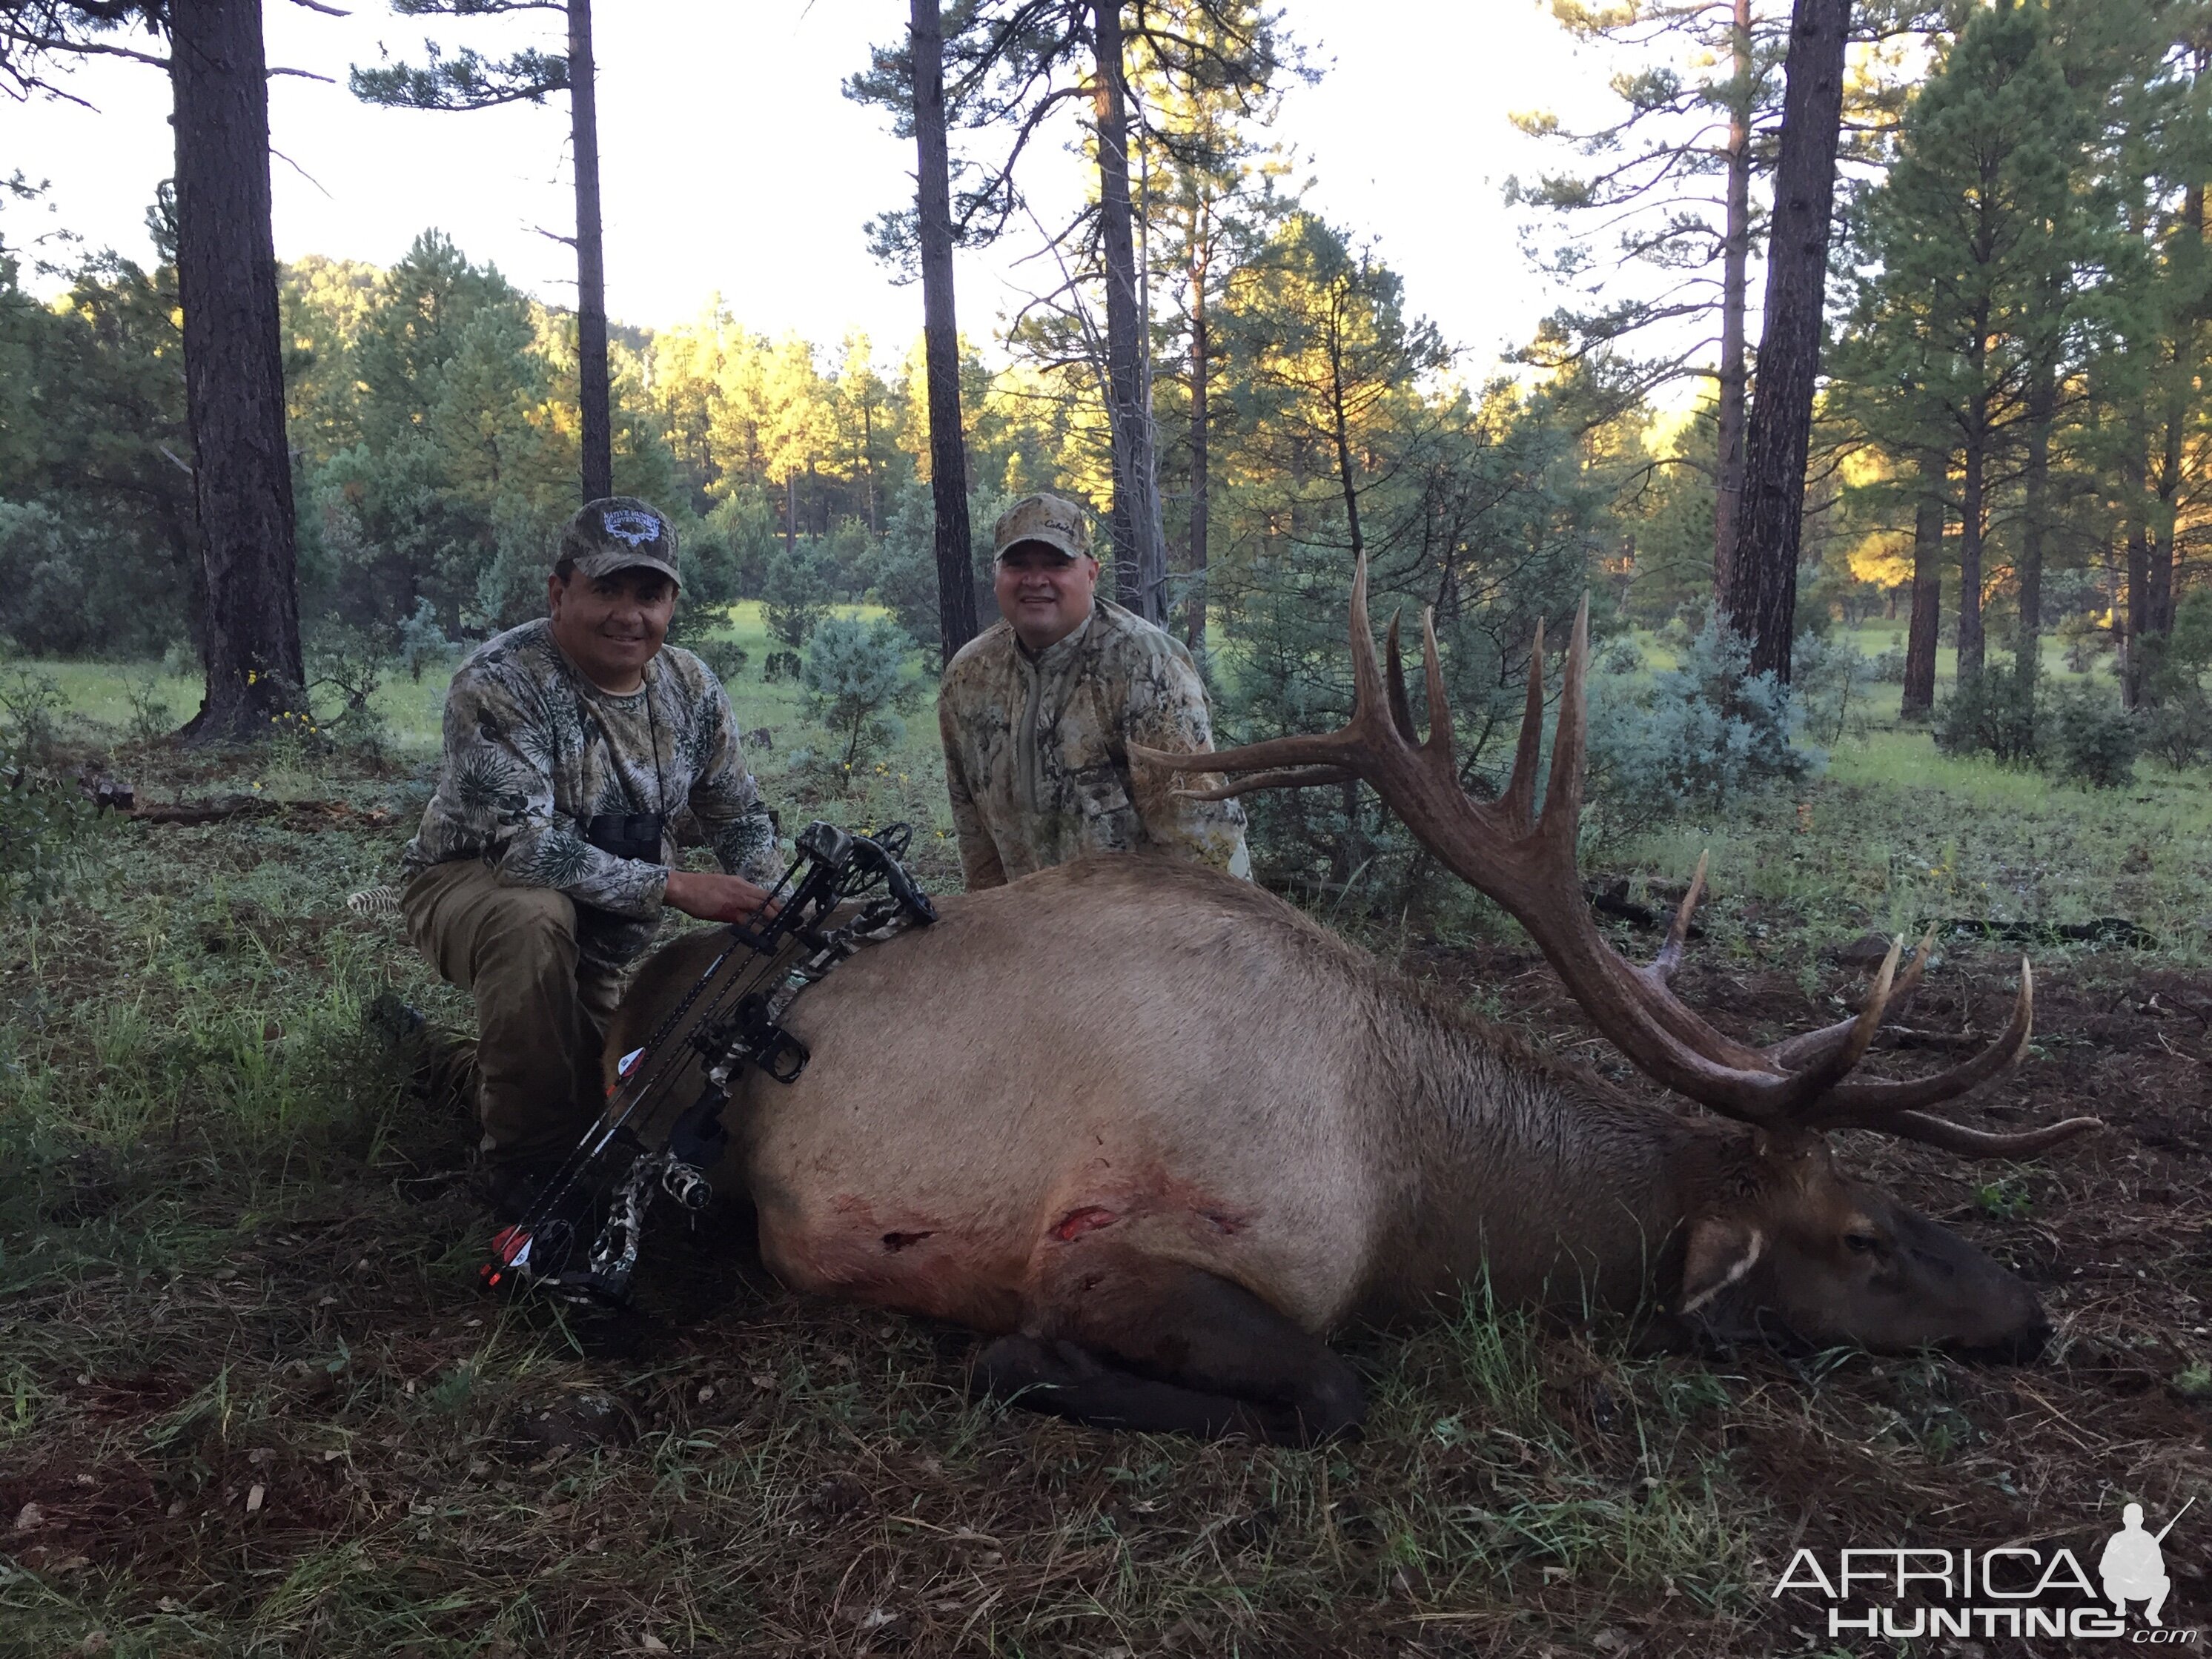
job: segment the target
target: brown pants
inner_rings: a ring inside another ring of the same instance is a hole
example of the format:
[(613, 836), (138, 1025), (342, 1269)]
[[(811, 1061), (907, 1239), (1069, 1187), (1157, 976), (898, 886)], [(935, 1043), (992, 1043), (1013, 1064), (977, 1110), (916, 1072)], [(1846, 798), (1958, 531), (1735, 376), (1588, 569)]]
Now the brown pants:
[(600, 1060), (604, 1030), (623, 988), (623, 978), (579, 968), (575, 902), (557, 890), (501, 884), (489, 866), (474, 859), (437, 864), (410, 879), (401, 899), (410, 939), (447, 981), (472, 994), (480, 1030), (477, 1053), (483, 1152), (490, 1161), (503, 1162), (569, 1151), (601, 1109)]

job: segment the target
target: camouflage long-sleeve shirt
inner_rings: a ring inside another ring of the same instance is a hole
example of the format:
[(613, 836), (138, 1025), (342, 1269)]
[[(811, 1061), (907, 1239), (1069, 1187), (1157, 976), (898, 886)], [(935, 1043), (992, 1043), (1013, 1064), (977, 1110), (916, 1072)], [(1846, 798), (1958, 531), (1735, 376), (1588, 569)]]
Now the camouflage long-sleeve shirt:
[(1164, 849), (1243, 877), (1249, 876), (1243, 811), (1236, 802), (1199, 802), (1173, 793), (1211, 780), (1131, 767), (1128, 743), (1176, 752), (1211, 749), (1210, 721), (1203, 684), (1187, 649), (1160, 629), (1103, 599), (1078, 630), (1032, 656), (1002, 621), (963, 647), (945, 671), (939, 708), (951, 799), (969, 889), (993, 887), (1091, 850)]
[(594, 967), (619, 969), (649, 945), (661, 918), (667, 866), (614, 856), (583, 839), (587, 821), (599, 813), (678, 812), (688, 806), (724, 869), (765, 884), (777, 874), (774, 829), (745, 763), (727, 696), (711, 672), (690, 651), (665, 647), (647, 665), (644, 689), (623, 696), (588, 683), (562, 655), (544, 618), (501, 633), (473, 652), (453, 677), (444, 707), (444, 763), (440, 781), (404, 858), (407, 875), (453, 859), (480, 858), (495, 866), (502, 883), (556, 888), (578, 901), (580, 955)]

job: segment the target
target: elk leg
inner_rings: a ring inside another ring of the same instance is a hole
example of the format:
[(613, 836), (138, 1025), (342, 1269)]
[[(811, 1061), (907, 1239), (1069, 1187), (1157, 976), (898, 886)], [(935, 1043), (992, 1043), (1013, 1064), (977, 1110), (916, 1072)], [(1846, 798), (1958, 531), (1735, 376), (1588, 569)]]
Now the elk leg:
[(1087, 1239), (1047, 1265), (1028, 1333), (994, 1343), (979, 1360), (977, 1381), (986, 1392), (1098, 1426), (1180, 1431), (1208, 1437), (1238, 1434), (1279, 1443), (1306, 1443), (1357, 1427), (1364, 1414), (1364, 1395), (1352, 1370), (1326, 1346), (1239, 1285), (1200, 1269)]

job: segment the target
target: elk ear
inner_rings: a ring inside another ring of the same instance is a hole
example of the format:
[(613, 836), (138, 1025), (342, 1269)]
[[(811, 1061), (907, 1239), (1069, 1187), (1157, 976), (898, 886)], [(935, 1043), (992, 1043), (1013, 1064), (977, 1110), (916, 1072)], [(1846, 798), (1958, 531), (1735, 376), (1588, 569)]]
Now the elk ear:
[(1723, 1290), (1744, 1279), (1763, 1255), (1766, 1243), (1763, 1230), (1744, 1219), (1708, 1216), (1695, 1222), (1689, 1231), (1678, 1311), (1684, 1314), (1694, 1312)]

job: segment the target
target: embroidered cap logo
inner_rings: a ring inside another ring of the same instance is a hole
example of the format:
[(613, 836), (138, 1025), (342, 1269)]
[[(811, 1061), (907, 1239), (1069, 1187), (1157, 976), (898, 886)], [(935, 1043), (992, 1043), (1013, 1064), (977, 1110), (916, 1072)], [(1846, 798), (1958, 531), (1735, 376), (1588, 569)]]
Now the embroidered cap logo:
[(622, 541), (634, 550), (645, 543), (659, 541), (664, 528), (661, 520), (654, 514), (635, 508), (619, 507), (604, 512), (602, 520), (605, 534)]

